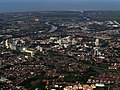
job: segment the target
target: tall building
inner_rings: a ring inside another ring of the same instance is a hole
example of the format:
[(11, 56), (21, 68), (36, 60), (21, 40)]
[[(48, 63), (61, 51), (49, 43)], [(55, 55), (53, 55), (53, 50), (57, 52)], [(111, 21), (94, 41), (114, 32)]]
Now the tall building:
[(8, 39), (5, 41), (5, 47), (8, 48), (9, 48)]
[(95, 47), (93, 48), (94, 50), (94, 56), (98, 56), (102, 54), (101, 53), (99, 50), (100, 50), (99, 39), (95, 39)]
[(36, 49), (41, 52), (43, 51), (43, 48), (39, 46), (37, 46)]
[(62, 41), (63, 40), (59, 39), (59, 45), (62, 46)]
[(96, 39), (95, 42), (95, 46), (98, 47), (99, 45), (99, 39)]
[(94, 56), (96, 56), (100, 55), (99, 48), (100, 47), (94, 47)]

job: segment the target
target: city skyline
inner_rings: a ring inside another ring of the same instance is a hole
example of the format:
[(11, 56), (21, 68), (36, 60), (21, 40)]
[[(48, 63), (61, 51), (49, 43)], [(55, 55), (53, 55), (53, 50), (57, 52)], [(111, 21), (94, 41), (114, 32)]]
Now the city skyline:
[(0, 90), (120, 90), (120, 4), (120, 0), (0, 0)]

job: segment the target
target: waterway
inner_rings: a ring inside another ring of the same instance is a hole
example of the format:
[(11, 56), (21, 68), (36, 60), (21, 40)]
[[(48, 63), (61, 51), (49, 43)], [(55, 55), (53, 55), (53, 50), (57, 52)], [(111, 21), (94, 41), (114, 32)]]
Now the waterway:
[(50, 25), (51, 27), (51, 29), (47, 32), (50, 33), (54, 32), (59, 28), (51, 24), (48, 23), (50, 22), (45, 22), (46, 25)]

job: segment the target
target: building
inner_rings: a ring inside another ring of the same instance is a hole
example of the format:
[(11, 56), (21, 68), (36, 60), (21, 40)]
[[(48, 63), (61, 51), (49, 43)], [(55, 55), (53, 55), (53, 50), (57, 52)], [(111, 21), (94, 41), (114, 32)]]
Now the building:
[(94, 50), (94, 56), (98, 56), (101, 55), (100, 48), (99, 39), (96, 39), (95, 42), (95, 47), (93, 48)]

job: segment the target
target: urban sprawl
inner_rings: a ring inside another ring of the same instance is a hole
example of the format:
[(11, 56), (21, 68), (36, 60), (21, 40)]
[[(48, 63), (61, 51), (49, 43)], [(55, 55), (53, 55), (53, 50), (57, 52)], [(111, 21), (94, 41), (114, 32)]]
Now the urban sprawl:
[(0, 90), (120, 90), (120, 11), (86, 11), (82, 12), (74, 11), (43, 11), (39, 12), (18, 12), (4, 13), (0, 13)]

